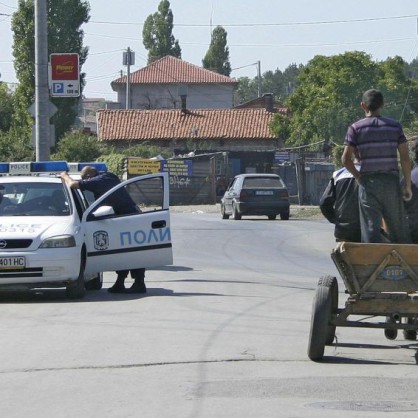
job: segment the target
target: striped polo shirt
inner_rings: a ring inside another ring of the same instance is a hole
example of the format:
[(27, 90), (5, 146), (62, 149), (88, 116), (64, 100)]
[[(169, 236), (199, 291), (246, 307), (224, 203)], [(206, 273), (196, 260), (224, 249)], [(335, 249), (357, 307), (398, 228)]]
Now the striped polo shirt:
[(401, 127), (400, 123), (392, 119), (380, 116), (374, 116), (362, 119), (352, 124), (348, 129), (344, 142), (345, 145), (350, 145), (357, 149), (361, 162), (361, 173), (398, 173), (398, 162), (397, 149), (400, 144), (406, 142), (406, 138)]

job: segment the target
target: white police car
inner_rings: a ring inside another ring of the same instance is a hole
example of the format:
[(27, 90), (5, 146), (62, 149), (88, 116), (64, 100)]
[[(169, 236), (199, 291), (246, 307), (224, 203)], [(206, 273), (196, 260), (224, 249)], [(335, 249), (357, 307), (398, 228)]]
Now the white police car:
[[(63, 161), (0, 163), (0, 290), (14, 290), (40, 288), (65, 287), (68, 298), (79, 298), (84, 296), (85, 288), (99, 290), (102, 286), (102, 272), (144, 267), (148, 269), (173, 263), (169, 209), (169, 182), (167, 172), (136, 177), (123, 182), (89, 205), (85, 195), (79, 189), (69, 189), (57, 174), (63, 171), (74, 171), (74, 166)], [(140, 208), (142, 213), (123, 215), (115, 215), (111, 206), (104, 206), (100, 203), (118, 189), (124, 187)], [(94, 163), (77, 164), (76, 170), (81, 170), (84, 165), (94, 165)], [(105, 165), (97, 165), (97, 170), (105, 170)]]

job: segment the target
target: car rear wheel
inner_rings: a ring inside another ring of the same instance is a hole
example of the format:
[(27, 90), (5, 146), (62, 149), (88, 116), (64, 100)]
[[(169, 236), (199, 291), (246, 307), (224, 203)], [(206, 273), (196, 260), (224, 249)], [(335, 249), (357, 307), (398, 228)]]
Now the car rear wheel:
[(235, 204), (233, 204), (232, 207), (232, 215), (234, 220), (241, 220), (241, 214), (239, 213)]
[(284, 212), (280, 213), (280, 216), (281, 220), (289, 220), (289, 211)]
[(225, 208), (224, 204), (221, 204), (221, 209), (222, 219), (229, 219), (229, 216), (231, 216), (225, 213)]

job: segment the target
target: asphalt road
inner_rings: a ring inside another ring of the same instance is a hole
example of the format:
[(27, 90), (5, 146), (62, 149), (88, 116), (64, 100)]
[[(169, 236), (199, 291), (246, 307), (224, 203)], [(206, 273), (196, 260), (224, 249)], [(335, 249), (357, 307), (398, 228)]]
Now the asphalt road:
[[(381, 330), (337, 328), (337, 343), (326, 348), (323, 362), (312, 362), (306, 357), (312, 302), (318, 278), (328, 274), (339, 276), (329, 254), (334, 244), (332, 226), (321, 219), (292, 218), (288, 221), (269, 221), (261, 216), (240, 220), (221, 220), (219, 213), (209, 213), (200, 208), (188, 211), (172, 211), (172, 233), (174, 248), (174, 265), (147, 272), (148, 295), (111, 295), (105, 290), (113, 284), (115, 273), (105, 273), (105, 289), (89, 292), (84, 300), (66, 301), (63, 290), (51, 290), (29, 294), (14, 294), (1, 297), (0, 346), (0, 415), (6, 417), (80, 418), (89, 417), (202, 418), (211, 417), (245, 418), (274, 417), (294, 418), (361, 417), (417, 417), (418, 407), (417, 342), (400, 339), (387, 341)], [(340, 280), (340, 304), (345, 300), (344, 288)]]

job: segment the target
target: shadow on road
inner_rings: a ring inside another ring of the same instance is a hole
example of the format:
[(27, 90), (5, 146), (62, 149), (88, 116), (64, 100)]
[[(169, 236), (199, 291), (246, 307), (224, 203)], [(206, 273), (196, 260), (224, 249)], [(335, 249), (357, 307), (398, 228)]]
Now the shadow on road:
[(74, 303), (109, 302), (120, 302), (152, 297), (170, 296), (175, 297), (211, 296), (224, 296), (226, 294), (198, 292), (174, 292), (172, 289), (147, 287), (147, 294), (123, 293), (117, 294), (108, 292), (106, 287), (97, 291), (87, 291), (85, 297), (80, 299), (67, 299), (65, 289), (37, 289), (26, 291), (21, 291), (5, 292), (0, 295), (0, 304), (20, 304), (43, 303)]
[[(362, 349), (391, 350), (398, 350), (402, 349), (407, 350), (411, 350), (411, 354), (415, 359), (416, 364), (418, 364), (418, 342), (414, 343), (406, 343), (394, 345), (368, 344), (340, 343), (332, 345), (336, 348), (353, 348), (361, 350)], [(374, 364), (379, 365), (402, 365), (400, 364), (410, 365), (410, 362), (368, 359), (350, 358), (339, 355), (333, 356), (328, 355), (323, 357), (320, 362), (322, 363), (337, 364), (365, 364), (372, 365)]]

